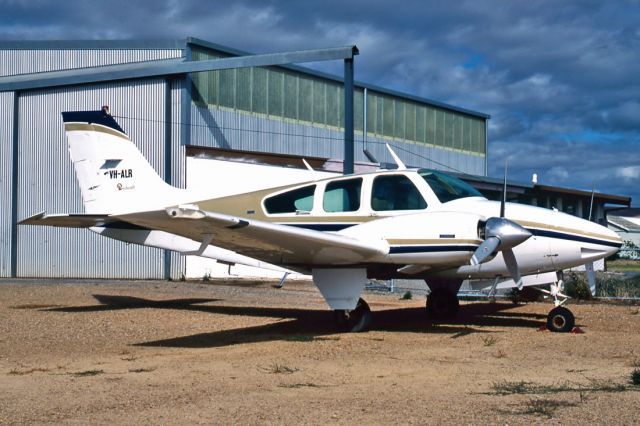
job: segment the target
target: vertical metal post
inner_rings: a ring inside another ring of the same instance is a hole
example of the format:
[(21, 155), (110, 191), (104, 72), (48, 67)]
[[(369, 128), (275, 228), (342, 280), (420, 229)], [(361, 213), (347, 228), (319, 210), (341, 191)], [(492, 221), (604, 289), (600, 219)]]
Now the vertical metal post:
[[(183, 85), (181, 93), (181, 145), (189, 145), (191, 142), (191, 123), (192, 83), (192, 79), (191, 74), (188, 73), (183, 76)], [(191, 45), (187, 43), (184, 50), (185, 61), (192, 61), (192, 56)]]
[[(164, 137), (165, 141), (164, 152), (164, 179), (168, 184), (172, 185), (172, 162), (173, 158), (172, 153), (172, 104), (171, 81), (168, 77), (165, 81), (165, 104), (164, 127)], [(171, 278), (171, 266), (172, 254), (170, 250), (165, 249), (163, 254), (164, 268), (164, 278), (168, 280)]]
[(354, 171), (354, 77), (353, 58), (344, 59), (344, 96), (345, 94), (344, 104), (345, 108), (344, 153), (343, 174), (352, 174)]
[(485, 118), (484, 123), (485, 130), (484, 135), (484, 155), (485, 159), (484, 163), (484, 176), (488, 176), (488, 119)]
[(367, 103), (368, 89), (365, 87), (363, 90), (363, 150), (367, 151), (366, 150), (367, 136), (367, 113), (368, 115)]
[(11, 195), (11, 241), (10, 264), (10, 277), (14, 278), (17, 277), (17, 263), (18, 217), (18, 189), (19, 147), (19, 91), (14, 92), (13, 109), (12, 160), (12, 172)]

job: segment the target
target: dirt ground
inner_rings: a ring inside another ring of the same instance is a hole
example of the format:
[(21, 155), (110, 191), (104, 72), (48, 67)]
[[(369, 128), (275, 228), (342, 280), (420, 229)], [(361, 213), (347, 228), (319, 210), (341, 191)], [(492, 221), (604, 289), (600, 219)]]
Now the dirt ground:
[(599, 304), (575, 304), (571, 307), (584, 334), (557, 334), (539, 330), (551, 305), (474, 302), (462, 303), (460, 318), (455, 322), (431, 323), (425, 316), (423, 299), (399, 300), (399, 294), (364, 294), (374, 313), (371, 332), (344, 335), (334, 331), (332, 316), (317, 290), (308, 282), (290, 282), (280, 291), (268, 283), (214, 283), (153, 282), (0, 280), (0, 424), (368, 424), (640, 424), (640, 387), (630, 383), (633, 370), (640, 369), (640, 308)]

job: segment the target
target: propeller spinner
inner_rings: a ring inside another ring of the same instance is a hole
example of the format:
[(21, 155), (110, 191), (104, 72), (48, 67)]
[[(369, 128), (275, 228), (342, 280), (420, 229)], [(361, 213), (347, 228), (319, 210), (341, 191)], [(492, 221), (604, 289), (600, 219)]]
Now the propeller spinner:
[(505, 168), (502, 199), (500, 209), (500, 217), (491, 217), (486, 221), (484, 233), (485, 239), (476, 250), (470, 261), (471, 265), (477, 265), (484, 262), (488, 258), (497, 251), (501, 251), (507, 268), (509, 273), (519, 289), (522, 289), (522, 283), (521, 276), (515, 255), (512, 249), (516, 246), (522, 243), (532, 236), (530, 232), (518, 224), (505, 218), (505, 211), (507, 187), (507, 163), (505, 160)]

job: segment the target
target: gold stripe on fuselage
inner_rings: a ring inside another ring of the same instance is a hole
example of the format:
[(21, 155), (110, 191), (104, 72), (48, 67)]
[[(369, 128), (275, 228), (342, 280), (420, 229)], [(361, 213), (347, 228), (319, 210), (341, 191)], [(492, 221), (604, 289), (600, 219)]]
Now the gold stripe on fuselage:
[(556, 226), (534, 222), (515, 220), (515, 222), (524, 227), (529, 227), (539, 229), (545, 231), (550, 231), (577, 235), (586, 237), (595, 238), (611, 242), (620, 243), (622, 242), (622, 239), (597, 233), (588, 232), (559, 226)]
[(128, 140), (130, 140), (126, 135), (116, 130), (100, 125), (96, 124), (80, 123), (65, 123), (64, 125), (66, 131), (92, 131), (104, 133), (108, 134)]

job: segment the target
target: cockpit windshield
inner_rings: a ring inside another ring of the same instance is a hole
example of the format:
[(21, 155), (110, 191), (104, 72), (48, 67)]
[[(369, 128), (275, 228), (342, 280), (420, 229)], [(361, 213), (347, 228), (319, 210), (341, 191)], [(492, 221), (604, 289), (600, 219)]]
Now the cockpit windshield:
[(457, 178), (437, 171), (426, 169), (422, 169), (417, 172), (424, 179), (442, 203), (462, 198), (471, 197), (483, 197), (483, 195), (470, 185)]

